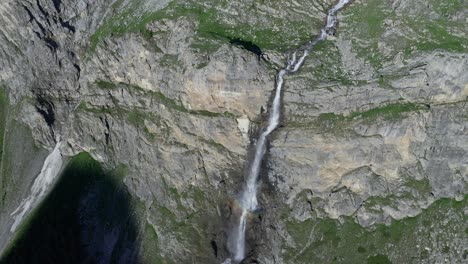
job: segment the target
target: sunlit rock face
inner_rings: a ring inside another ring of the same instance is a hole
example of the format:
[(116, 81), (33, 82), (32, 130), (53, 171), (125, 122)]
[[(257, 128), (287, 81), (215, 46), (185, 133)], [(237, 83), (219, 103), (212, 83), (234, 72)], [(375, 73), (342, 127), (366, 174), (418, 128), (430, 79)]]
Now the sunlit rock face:
[[(10, 231), (16, 219), (10, 215), (26, 200), (46, 160), (56, 145), (58, 134), (63, 142), (60, 148), (65, 168), (70, 158), (85, 151), (107, 169), (125, 168), (123, 176), (117, 179), (119, 188), (127, 190), (138, 243), (136, 249), (128, 250), (142, 263), (221, 263), (230, 256), (226, 243), (233, 213), (239, 214), (238, 198), (259, 130), (265, 123), (275, 86), (275, 75), (286, 63), (287, 54), (318, 34), (325, 21), (327, 11), (336, 1), (169, 1), (111, 0), (87, 1), (39, 1), (22, 2), (8, 0), (0, 2), (0, 178), (0, 249), (2, 253), (17, 234)], [(466, 248), (467, 141), (468, 112), (466, 105), (468, 93), (465, 7), (463, 1), (355, 0), (338, 15), (338, 30), (308, 56), (302, 68), (296, 74), (285, 77), (280, 126), (273, 132), (261, 170), (257, 210), (248, 217), (246, 263), (330, 263), (404, 263), (414, 259), (422, 263), (462, 263), (468, 256)], [(87, 219), (95, 219), (96, 210), (82, 198), (88, 209), (79, 211)], [(116, 243), (110, 250), (123, 251)], [(103, 254), (103, 261), (113, 258)], [(115, 224), (118, 231), (126, 228)]]

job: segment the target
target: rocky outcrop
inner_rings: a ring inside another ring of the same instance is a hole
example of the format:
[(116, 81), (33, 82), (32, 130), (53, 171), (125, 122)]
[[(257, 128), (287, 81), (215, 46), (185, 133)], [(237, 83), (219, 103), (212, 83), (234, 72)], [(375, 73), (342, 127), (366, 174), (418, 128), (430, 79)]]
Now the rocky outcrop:
[[(155, 232), (141, 232), (142, 247), (137, 250), (143, 261), (210, 263), (222, 262), (229, 255), (225, 246), (229, 215), (237, 212), (235, 199), (250, 157), (249, 151), (268, 109), (276, 69), (283, 64), (285, 53), (317, 33), (332, 2), (321, 0), (265, 3), (261, 1), (109, 1), (7, 1), (0, 3), (0, 79), (10, 104), (0, 114), (6, 116), (1, 167), (2, 188), (0, 218), (1, 250), (11, 238), (11, 213), (25, 197), (57, 135), (65, 141), (60, 151), (70, 157), (84, 151), (108, 168), (126, 166), (126, 176), (120, 181), (130, 194), (140, 229)], [(406, 254), (392, 254), (386, 245), (393, 243), (402, 252), (407, 252), (402, 240), (393, 236), (404, 231), (410, 234), (445, 234), (435, 246), (425, 236), (409, 247), (422, 262), (461, 261), (463, 257), (463, 210), (466, 206), (468, 145), (466, 141), (468, 84), (465, 72), (467, 66), (463, 8), (457, 1), (367, 1), (355, 1), (340, 14), (337, 34), (315, 49), (297, 75), (286, 77), (282, 125), (272, 136), (262, 179), (261, 210), (250, 218), (249, 257), (265, 263), (302, 263), (309, 258), (320, 262), (343, 261), (345, 252), (357, 262), (372, 261), (374, 257), (404, 263)], [(354, 232), (373, 242), (346, 252)], [(437, 211), (453, 213), (448, 221), (460, 230), (445, 232)], [(427, 221), (432, 217), (434, 222), (417, 229), (410, 220)], [(159, 240), (157, 253), (149, 252), (153, 240)], [(341, 248), (337, 256), (323, 248)]]
[[(403, 187), (406, 180), (429, 181), (426, 206), (418, 198), (413, 206), (405, 204), (396, 206), (405, 212), (399, 212), (389, 208), (386, 214), (393, 219), (399, 219), (416, 214), (434, 200), (443, 197), (462, 199), (466, 191), (467, 174), (465, 164), (467, 147), (463, 139), (466, 135), (466, 77), (461, 73), (468, 65), (464, 55), (437, 54), (427, 58), (427, 62), (422, 58), (418, 58), (418, 67), (407, 65), (408, 70), (397, 68), (401, 77), (391, 81), (388, 88), (382, 88), (376, 83), (359, 86), (349, 85), (341, 85), (333, 88), (333, 93), (326, 89), (308, 89), (297, 83), (301, 77), (289, 81), (285, 102), (286, 124), (272, 144), (272, 155), (271, 166), (273, 171), (271, 180), (276, 180), (287, 195), (292, 199), (303, 190), (310, 190), (323, 199), (330, 201), (325, 210), (331, 217), (354, 214), (368, 197), (394, 195), (397, 191), (407, 192)], [(361, 216), (358, 211), (359, 222), (365, 224), (374, 224), (367, 212)], [(300, 105), (315, 105), (314, 109), (301, 107)], [(389, 72), (393, 76), (399, 76), (394, 72)], [(333, 102), (328, 105), (321, 102)], [(451, 68), (447, 67), (450, 60)], [(359, 198), (353, 196), (358, 193)]]

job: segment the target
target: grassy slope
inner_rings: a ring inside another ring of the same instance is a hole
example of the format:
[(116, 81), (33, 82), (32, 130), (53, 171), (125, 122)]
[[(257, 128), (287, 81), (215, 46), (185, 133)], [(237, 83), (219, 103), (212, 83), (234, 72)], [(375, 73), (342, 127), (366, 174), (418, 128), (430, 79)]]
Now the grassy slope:
[[(459, 12), (463, 9), (461, 0), (440, 1), (436, 0), (426, 0), (416, 3), (397, 14), (389, 1), (371, 0), (365, 0), (353, 4), (341, 11), (342, 16), (341, 23), (337, 32), (339, 37), (352, 42), (352, 51), (369, 64), (376, 70), (376, 76), (380, 76), (378, 83), (381, 88), (391, 88), (388, 82), (391, 78), (397, 77), (382, 75), (381, 70), (384, 64), (394, 59), (400, 52), (405, 59), (415, 56), (422, 52), (431, 52), (436, 50), (459, 53), (468, 52), (468, 40), (466, 33), (464, 21), (460, 20)], [(311, 52), (311, 56), (321, 63), (315, 67), (307, 68), (307, 63), (303, 67), (314, 77), (307, 81), (313, 84), (326, 82), (339, 83), (345, 85), (356, 85), (365, 84), (375, 80), (353, 80), (350, 74), (343, 68), (342, 55), (335, 42), (329, 40), (320, 44)], [(419, 11), (413, 13), (414, 9)]]
[[(99, 43), (111, 35), (118, 36), (130, 32), (139, 33), (145, 37), (149, 38), (154, 34), (145, 27), (148, 23), (165, 19), (175, 20), (181, 17), (189, 17), (198, 23), (197, 36), (199, 41), (195, 41), (193, 47), (202, 51), (214, 51), (220, 44), (212, 41), (214, 39), (226, 42), (232, 39), (239, 39), (257, 45), (262, 49), (284, 51), (302, 43), (310, 38), (314, 29), (320, 28), (322, 21), (305, 16), (293, 18), (288, 16), (286, 21), (273, 17), (261, 11), (255, 2), (250, 4), (245, 3), (240, 6), (240, 10), (235, 10), (251, 17), (258, 17), (256, 21), (244, 21), (224, 10), (229, 7), (229, 1), (224, 0), (212, 1), (172, 1), (162, 10), (141, 9), (144, 5), (142, 0), (133, 0), (128, 5), (116, 4), (113, 13), (104, 19), (103, 23), (90, 38), (89, 51), (93, 52)], [(286, 8), (283, 2), (277, 1), (273, 3), (267, 2), (266, 4), (275, 8)], [(225, 18), (237, 20), (234, 24)], [(268, 23), (263, 22), (268, 19)]]
[(436, 202), (418, 216), (392, 222), (389, 226), (379, 225), (372, 231), (367, 230), (355, 223), (351, 217), (344, 218), (341, 222), (336, 220), (326, 219), (307, 220), (303, 222), (286, 221), (286, 228), (296, 244), (296, 248), (289, 247), (284, 256), (287, 263), (402, 263), (420, 263), (426, 259), (431, 252), (429, 250), (443, 254), (450, 253), (463, 259), (467, 259), (468, 251), (456, 253), (463, 246), (468, 230), (468, 220), (464, 212), (468, 205), (467, 197), (462, 201), (458, 202), (450, 199), (443, 199)]
[[(445, 50), (452, 52), (468, 52), (468, 36), (460, 36), (454, 33), (457, 30), (463, 32), (465, 26), (464, 22), (454, 18), (462, 8), (462, 0), (439, 1), (435, 0), (426, 0), (416, 6), (419, 11), (413, 14), (410, 6), (402, 15), (395, 13), (389, 1), (367, 0), (359, 4), (354, 4), (343, 11), (343, 15), (346, 19), (344, 29), (340, 29), (339, 34), (343, 34), (347, 38), (353, 40), (353, 48), (356, 53), (371, 64), (374, 68), (379, 69), (383, 62), (392, 58), (401, 51), (408, 57), (419, 51)], [(401, 31), (401, 35), (387, 34), (392, 28), (388, 21), (392, 21)], [(387, 50), (385, 54), (379, 47), (379, 42), (385, 44)]]
[(407, 117), (409, 113), (426, 111), (430, 110), (426, 105), (407, 102), (394, 103), (360, 112), (352, 112), (347, 116), (331, 113), (322, 113), (313, 121), (308, 121), (304, 122), (298, 121), (288, 121), (286, 126), (295, 128), (300, 127), (305, 129), (309, 128), (311, 129), (316, 128), (326, 132), (331, 132), (336, 134), (350, 128), (353, 122), (360, 122), (369, 123), (378, 120), (389, 122), (398, 122), (403, 118)]

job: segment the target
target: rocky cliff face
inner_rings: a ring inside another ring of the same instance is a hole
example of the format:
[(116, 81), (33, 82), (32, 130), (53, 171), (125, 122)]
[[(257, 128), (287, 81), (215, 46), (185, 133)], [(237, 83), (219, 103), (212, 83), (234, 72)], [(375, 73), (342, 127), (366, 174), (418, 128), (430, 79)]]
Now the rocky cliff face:
[[(238, 213), (235, 200), (250, 158), (249, 150), (267, 114), (276, 70), (284, 64), (286, 52), (317, 34), (333, 1), (169, 1), (111, 0), (21, 1), (5, 0), (0, 5), (0, 97), (1, 167), (0, 248), (4, 249), (15, 234), (9, 231), (14, 220), (9, 216), (28, 194), (30, 186), (59, 135), (66, 142), (61, 150), (68, 158), (86, 151), (107, 169), (125, 167), (125, 175), (118, 183), (128, 192), (141, 246), (131, 249), (145, 263), (217, 263), (229, 256), (225, 238), (231, 227), (230, 215)], [(273, 134), (263, 171), (260, 203), (264, 209), (250, 218), (248, 236), (249, 260), (264, 263), (387, 262), (463, 262), (468, 256), (466, 232), (468, 161), (468, 95), (466, 15), (466, 1), (356, 0), (339, 14), (339, 32), (315, 49), (299, 72), (285, 80), (282, 126)], [(103, 227), (102, 236), (113, 234), (113, 227)]]

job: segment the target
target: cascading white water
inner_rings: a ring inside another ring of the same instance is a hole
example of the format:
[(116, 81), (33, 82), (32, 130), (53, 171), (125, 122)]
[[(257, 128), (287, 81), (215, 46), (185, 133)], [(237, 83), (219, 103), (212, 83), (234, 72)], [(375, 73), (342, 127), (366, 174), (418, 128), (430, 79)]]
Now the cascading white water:
[(62, 143), (58, 137), (57, 143), (55, 147), (52, 152), (48, 155), (44, 162), (43, 166), (40, 173), (36, 178), (31, 188), (29, 196), (21, 202), (21, 203), (18, 207), (11, 215), (14, 219), (14, 223), (9, 231), (14, 232), (26, 213), (41, 200), (48, 190), (52, 184), (59, 173), (61, 169), (63, 162), (62, 156), (60, 150)]
[[(240, 204), (242, 212), (237, 230), (235, 230), (235, 244), (234, 261), (239, 262), (245, 258), (245, 235), (248, 213), (257, 209), (257, 182), (260, 168), (266, 149), (266, 143), (268, 135), (278, 126), (280, 117), (281, 99), (281, 91), (283, 83), (283, 76), (288, 73), (293, 73), (297, 71), (303, 63), (305, 58), (313, 47), (320, 42), (326, 39), (328, 34), (334, 34), (337, 22), (336, 13), (352, 0), (340, 0), (333, 8), (329, 10), (325, 27), (321, 30), (321, 34), (314, 39), (303, 46), (300, 50), (303, 54), (297, 59), (297, 51), (290, 56), (286, 67), (278, 72), (276, 79), (276, 91), (271, 109), (271, 113), (268, 120), (268, 125), (261, 133), (256, 143), (254, 159), (250, 166), (249, 174), (240, 199)], [(230, 263), (231, 259), (227, 259), (228, 263)]]

